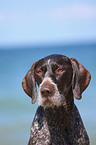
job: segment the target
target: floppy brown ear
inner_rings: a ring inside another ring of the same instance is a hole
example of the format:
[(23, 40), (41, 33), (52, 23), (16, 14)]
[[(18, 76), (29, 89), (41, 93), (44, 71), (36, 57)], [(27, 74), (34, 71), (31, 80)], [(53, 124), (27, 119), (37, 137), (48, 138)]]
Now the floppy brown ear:
[(24, 88), (25, 93), (31, 97), (32, 99), (32, 104), (34, 104), (36, 102), (37, 96), (36, 81), (35, 83), (34, 71), (35, 63), (37, 62), (34, 62), (32, 66), (24, 78), (22, 82), (23, 90)]
[(71, 60), (73, 71), (72, 86), (73, 94), (76, 99), (80, 100), (82, 96), (81, 96), (83, 91), (86, 89), (89, 84), (91, 77), (91, 76), (87, 69), (74, 58), (69, 59)]

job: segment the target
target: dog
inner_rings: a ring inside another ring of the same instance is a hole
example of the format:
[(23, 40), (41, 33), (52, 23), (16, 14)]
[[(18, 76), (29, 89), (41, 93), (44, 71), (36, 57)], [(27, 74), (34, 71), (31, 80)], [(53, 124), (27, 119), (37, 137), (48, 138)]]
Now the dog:
[(74, 97), (79, 100), (80, 100), (82, 96), (82, 92), (86, 89), (89, 84), (91, 77), (91, 76), (87, 69), (74, 58), (69, 58), (65, 56), (57, 54), (53, 54), (53, 55), (48, 56), (39, 60), (39, 61), (34, 62), (32, 66), (24, 78), (22, 84), (23, 88), (27, 95), (31, 97), (32, 99), (32, 104), (36, 103), (37, 96), (36, 83), (39, 87), (39, 106), (36, 112), (32, 125), (28, 145), (89, 145), (89, 138), (86, 131), (79, 113), (77, 108), (74, 103)]

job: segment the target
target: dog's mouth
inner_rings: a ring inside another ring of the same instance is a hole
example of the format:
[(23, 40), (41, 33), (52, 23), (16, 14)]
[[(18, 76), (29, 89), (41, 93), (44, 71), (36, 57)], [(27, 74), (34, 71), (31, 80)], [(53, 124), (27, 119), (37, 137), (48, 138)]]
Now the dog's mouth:
[(43, 106), (44, 107), (50, 107), (54, 106), (54, 96), (49, 97), (51, 96), (50, 95), (46, 97), (42, 97), (42, 95), (40, 95), (39, 98), (39, 105)]
[(45, 106), (52, 106), (53, 103), (52, 102), (50, 99), (46, 99), (43, 103), (42, 105)]
[(43, 81), (40, 86), (39, 93), (39, 105), (44, 106), (50, 107), (49, 106), (51, 107), (57, 105), (55, 106), (59, 106), (61, 103), (61, 98), (60, 100), (61, 96), (60, 98), (61, 94), (60, 96), (57, 85), (50, 79), (52, 78), (46, 77)]
[(44, 97), (43, 98), (41, 94), (39, 97), (39, 105), (43, 106), (44, 107), (50, 107), (54, 108), (54, 106), (58, 106), (61, 105), (62, 101), (60, 94), (59, 94), (55, 92), (55, 94), (54, 95), (50, 97), (51, 96)]

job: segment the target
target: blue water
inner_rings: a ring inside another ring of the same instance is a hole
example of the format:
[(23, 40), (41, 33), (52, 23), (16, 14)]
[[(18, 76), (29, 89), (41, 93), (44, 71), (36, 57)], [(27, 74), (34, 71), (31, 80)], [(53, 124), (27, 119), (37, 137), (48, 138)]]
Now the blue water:
[(92, 145), (96, 145), (96, 92), (95, 94), (96, 88), (96, 44), (83, 44), (81, 45), (55, 45), (32, 47), (19, 47), (12, 49), (6, 50), (8, 49), (2, 50), (4, 49), (0, 50), (0, 145), (26, 145), (28, 141), (30, 133), (30, 128), (36, 109), (38, 105), (38, 101), (33, 105), (31, 104), (31, 100), (24, 92), (21, 85), (22, 81), (23, 78), (33, 63), (34, 61), (39, 60), (39, 59), (48, 55), (56, 53), (57, 54), (61, 54), (65, 55), (69, 57), (74, 57), (88, 69), (91, 75), (91, 80), (90, 84), (87, 89), (83, 92), (83, 96), (81, 100), (79, 101), (78, 102), (75, 98), (75, 103), (77, 106), (79, 110), (87, 131), (89, 135), (91, 142)]

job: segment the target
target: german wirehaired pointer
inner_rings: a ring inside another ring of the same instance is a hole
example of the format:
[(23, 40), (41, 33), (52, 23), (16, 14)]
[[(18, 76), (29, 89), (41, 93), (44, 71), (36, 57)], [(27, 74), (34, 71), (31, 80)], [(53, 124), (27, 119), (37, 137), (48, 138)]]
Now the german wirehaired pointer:
[(61, 55), (50, 55), (36, 62), (34, 62), (32, 66), (24, 78), (22, 83), (24, 91), (32, 98), (32, 103), (34, 104), (37, 98), (36, 83), (38, 84), (39, 88), (39, 106), (36, 113), (32, 124), (29, 142), (28, 145), (89, 145), (89, 139), (81, 118), (77, 108), (74, 103), (74, 97), (79, 100), (81, 99), (82, 92), (86, 89), (90, 81), (91, 76), (90, 75), (87, 69), (74, 58), (69, 58), (65, 56)]

